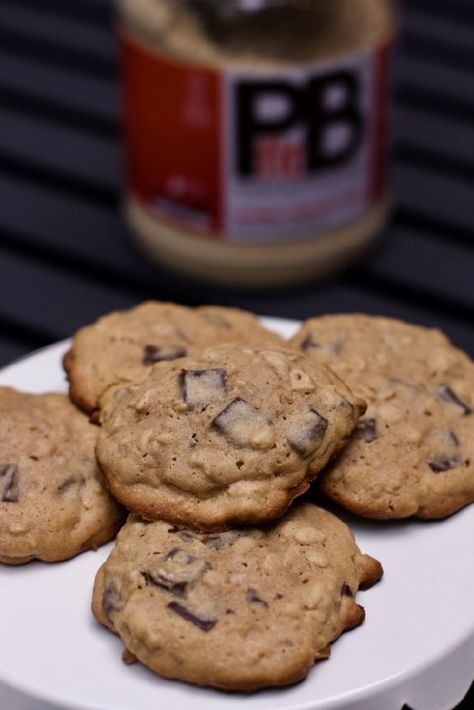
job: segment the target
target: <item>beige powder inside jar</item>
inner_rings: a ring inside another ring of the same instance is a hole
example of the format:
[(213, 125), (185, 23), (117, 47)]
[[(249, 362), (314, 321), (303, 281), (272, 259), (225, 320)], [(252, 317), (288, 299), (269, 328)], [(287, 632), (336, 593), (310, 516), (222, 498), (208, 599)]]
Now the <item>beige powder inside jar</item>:
[[(214, 8), (220, 4), (210, 0), (119, 0), (125, 27), (131, 35), (147, 49), (186, 63), (218, 70), (242, 70), (261, 73), (301, 66), (316, 61), (330, 61), (387, 43), (394, 34), (397, 21), (393, 2), (385, 0), (297, 0), (264, 13), (244, 14), (228, 18), (206, 11), (206, 6)], [(329, 273), (347, 264), (372, 241), (386, 221), (390, 203), (385, 196), (362, 216), (341, 227), (316, 233), (312, 230), (292, 235), (291, 240), (263, 243), (257, 239), (240, 243), (202, 236), (163, 220), (153, 214), (134, 197), (128, 196), (127, 216), (140, 245), (154, 258), (174, 269), (211, 282), (248, 286), (286, 285)]]

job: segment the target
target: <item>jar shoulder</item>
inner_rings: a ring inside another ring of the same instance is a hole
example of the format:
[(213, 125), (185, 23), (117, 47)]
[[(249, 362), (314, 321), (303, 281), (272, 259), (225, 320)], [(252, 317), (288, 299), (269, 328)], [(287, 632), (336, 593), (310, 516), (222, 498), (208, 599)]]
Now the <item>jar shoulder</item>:
[(125, 27), (150, 48), (189, 62), (223, 68), (241, 67), (268, 69), (333, 58), (372, 47), (385, 41), (394, 33), (396, 23), (395, 3), (388, 0), (331, 0), (293, 0), (280, 3), (274, 11), (249, 13), (224, 19), (212, 11), (213, 1), (207, 0), (118, 0)]

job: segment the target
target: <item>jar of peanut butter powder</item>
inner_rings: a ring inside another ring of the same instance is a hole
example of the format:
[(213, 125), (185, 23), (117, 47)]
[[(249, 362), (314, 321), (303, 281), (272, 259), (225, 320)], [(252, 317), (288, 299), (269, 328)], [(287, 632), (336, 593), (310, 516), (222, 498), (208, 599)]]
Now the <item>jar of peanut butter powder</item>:
[(209, 282), (245, 286), (287, 285), (321, 276), (345, 265), (367, 246), (384, 224), (389, 210), (386, 181), (388, 130), (388, 80), (391, 49), (396, 26), (395, 3), (390, 0), (120, 0), (127, 173), (126, 212), (136, 238), (150, 255), (168, 267)]

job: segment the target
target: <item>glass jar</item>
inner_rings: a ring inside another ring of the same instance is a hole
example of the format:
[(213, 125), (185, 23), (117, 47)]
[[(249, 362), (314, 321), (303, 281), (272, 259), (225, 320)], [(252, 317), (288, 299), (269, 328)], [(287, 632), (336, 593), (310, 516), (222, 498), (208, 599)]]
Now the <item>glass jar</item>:
[(396, 27), (395, 3), (390, 0), (120, 0), (127, 172), (126, 213), (136, 239), (153, 258), (174, 269), (209, 282), (243, 286), (287, 285), (322, 276), (346, 265), (370, 243), (386, 221), (389, 208), (386, 180), (388, 129), (388, 80), (391, 48)]

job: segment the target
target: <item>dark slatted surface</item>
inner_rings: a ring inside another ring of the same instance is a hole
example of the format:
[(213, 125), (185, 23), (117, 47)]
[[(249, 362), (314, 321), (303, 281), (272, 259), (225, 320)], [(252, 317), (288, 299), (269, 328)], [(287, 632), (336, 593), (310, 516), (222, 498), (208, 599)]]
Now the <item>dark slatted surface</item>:
[(254, 293), (224, 292), (196, 285), (151, 266), (134, 250), (120, 216), (120, 165), (116, 51), (111, 0), (1, 0), (0, 11), (0, 366), (38, 347), (70, 335), (76, 328), (113, 309), (127, 307), (145, 298), (171, 299), (190, 304), (212, 302), (238, 305), (271, 315), (302, 318), (322, 312), (355, 311), (381, 313), (443, 328), (459, 346), (474, 354), (474, 3), (470, 0), (415, 0), (407, 2), (405, 26), (395, 69), (396, 137), (394, 148), (393, 182), (398, 201), (394, 217), (378, 247), (356, 268), (328, 282), (284, 293)]
[(395, 70), (396, 130), (393, 177), (398, 203), (394, 219), (376, 250), (359, 267), (322, 285), (314, 285), (284, 294), (223, 292), (194, 285), (149, 265), (134, 249), (120, 217), (120, 165), (116, 52), (111, 1), (103, 0), (1, 0), (0, 21), (0, 363), (64, 336), (107, 310), (128, 306), (147, 297), (174, 299), (185, 303), (222, 302), (252, 308), (263, 313), (300, 318), (325, 311), (356, 310), (393, 315), (444, 328), (457, 344), (474, 354), (474, 302), (472, 241), (474, 226), (473, 178), (474, 174), (474, 9), (469, 0), (413, 2), (408, 7), (403, 39)]

